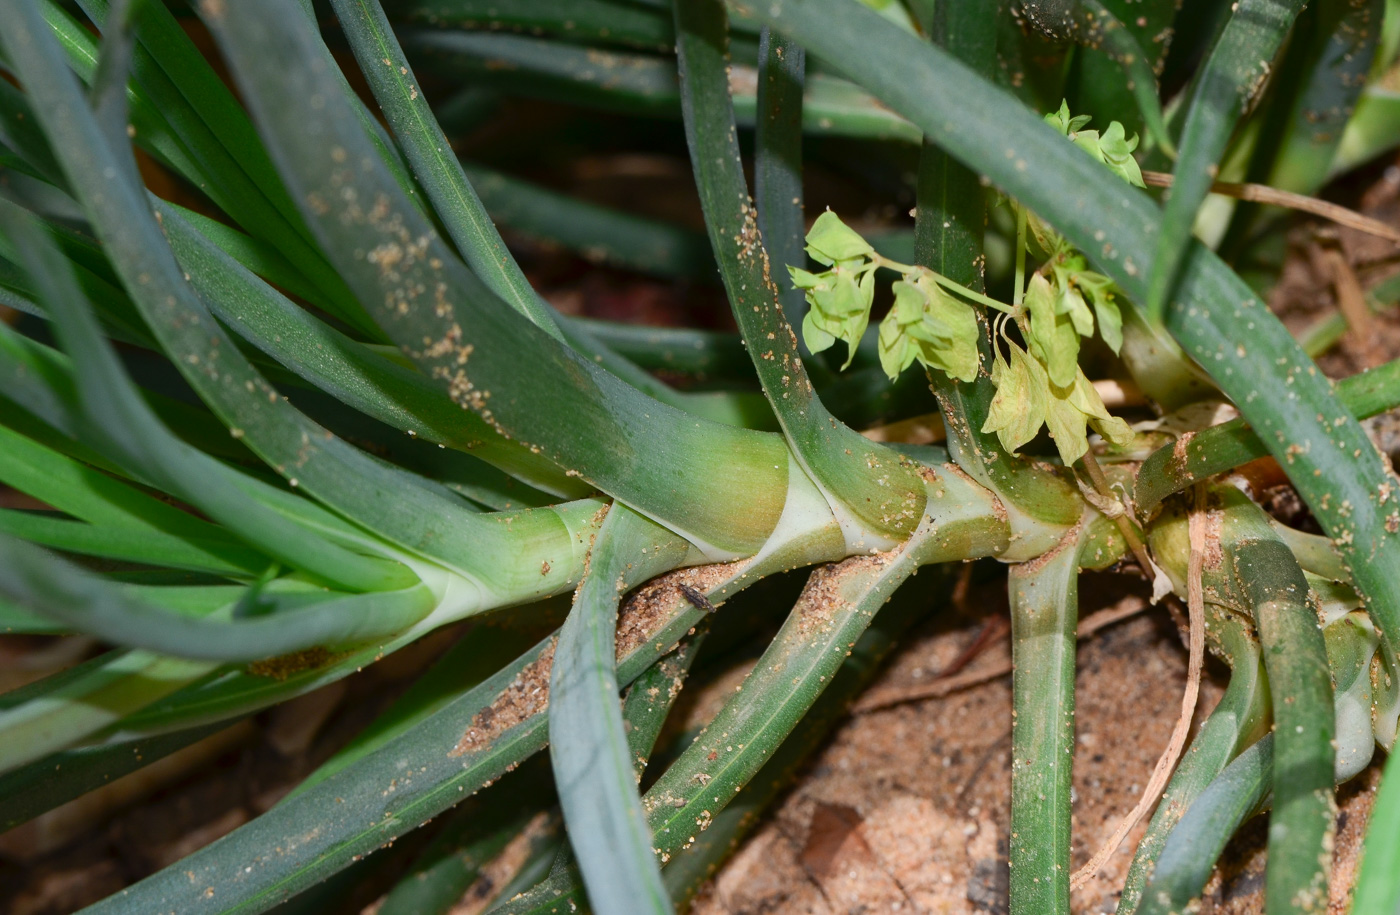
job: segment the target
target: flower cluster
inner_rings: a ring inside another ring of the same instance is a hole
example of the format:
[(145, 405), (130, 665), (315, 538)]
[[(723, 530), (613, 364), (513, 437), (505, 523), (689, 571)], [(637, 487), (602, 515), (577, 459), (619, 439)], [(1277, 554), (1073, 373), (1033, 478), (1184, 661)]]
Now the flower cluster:
[[(1088, 451), (1087, 426), (1091, 426), (1114, 445), (1125, 446), (1132, 442), (1133, 432), (1121, 419), (1111, 416), (1078, 364), (1080, 338), (1093, 337), (1096, 325), (1100, 337), (1116, 354), (1122, 345), (1122, 319), (1111, 279), (1089, 269), (1086, 259), (1061, 236), (1030, 213), (1024, 214), (1030, 238), (1017, 240), (1029, 249), (1032, 239), (1044, 263), (1027, 283), (1021, 308), (1012, 313), (1029, 352), (1002, 335), (1010, 356), (1003, 357), (998, 347), (992, 373), (997, 392), (982, 431), (995, 432), (1004, 447), (1014, 452), (1035, 437), (1043, 423), (1048, 427), (1064, 462), (1071, 463)], [(1115, 120), (1103, 134), (1083, 129), (1090, 117), (1071, 116), (1065, 103), (1044, 120), (1132, 185), (1144, 186), (1133, 152), (1138, 138), (1125, 139), (1123, 126)]]
[(804, 340), (811, 351), (820, 353), (839, 339), (848, 344), (847, 366), (868, 325), (875, 288), (875, 271), (882, 266), (900, 272), (903, 277), (892, 284), (895, 304), (881, 324), (878, 339), (881, 364), (892, 379), (917, 360), (924, 366), (938, 369), (968, 382), (975, 379), (978, 367), (978, 324), (975, 309), (946, 290), (939, 282), (943, 279), (925, 268), (898, 264), (882, 257), (857, 233), (845, 225), (833, 211), (821, 213), (806, 238), (808, 255), (831, 268), (819, 274), (788, 266), (794, 285), (803, 289), (810, 307), (802, 326)]
[[(982, 431), (997, 434), (1002, 446), (1015, 453), (1047, 426), (1066, 465), (1087, 453), (1089, 426), (1119, 447), (1130, 444), (1134, 434), (1126, 423), (1111, 415), (1079, 366), (1080, 340), (1097, 334), (1116, 354), (1122, 345), (1122, 318), (1111, 279), (1089, 269), (1086, 258), (1060, 235), (1029, 212), (1018, 210), (1018, 247), (1042, 258), (1042, 265), (1026, 282), (1022, 299), (1014, 308), (965, 288), (924, 267), (899, 264), (885, 258), (830, 210), (821, 214), (806, 237), (808, 255), (829, 268), (820, 274), (789, 266), (794, 286), (803, 289), (810, 308), (803, 322), (803, 337), (812, 352), (825, 351), (839, 338), (848, 345), (847, 366), (868, 326), (875, 289), (875, 272), (882, 266), (902, 274), (892, 285), (894, 303), (878, 329), (878, 350), (882, 368), (893, 379), (915, 362), (966, 382), (975, 381), (980, 367), (978, 315), (970, 300), (1001, 311), (991, 373), (996, 392)], [(1144, 182), (1132, 154), (1138, 143), (1116, 120), (1102, 133), (1085, 129), (1088, 116), (1072, 116), (1064, 104), (1045, 120), (1124, 180), (1141, 187)], [(1008, 320), (1018, 327), (1024, 348), (1005, 334)]]

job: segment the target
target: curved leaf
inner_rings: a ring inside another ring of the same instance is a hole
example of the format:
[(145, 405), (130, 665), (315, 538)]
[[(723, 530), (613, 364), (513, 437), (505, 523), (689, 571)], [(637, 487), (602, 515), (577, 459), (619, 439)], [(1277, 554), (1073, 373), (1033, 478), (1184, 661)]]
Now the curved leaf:
[(1173, 171), (1173, 183), (1166, 202), (1145, 304), (1148, 315), (1158, 321), (1174, 278), (1191, 238), (1197, 210), (1207, 196), (1230, 137), (1264, 84), (1271, 66), (1303, 5), (1303, 0), (1245, 0), (1232, 6), (1231, 16), (1197, 76), (1182, 130), (1179, 155)]
[(1191, 805), (1169, 837), (1143, 895), (1140, 915), (1165, 915), (1183, 911), (1200, 896), (1226, 844), (1246, 818), (1257, 809), (1267, 794), (1273, 776), (1274, 736), (1266, 735), (1243, 752), (1220, 773)]
[(821, 488), (839, 517), (850, 551), (887, 546), (912, 532), (922, 514), (923, 487), (915, 472), (892, 450), (877, 445), (835, 420), (815, 393), (798, 351), (796, 337), (784, 316), (782, 297), (775, 283), (742, 168), (725, 65), (726, 16), (722, 0), (693, 0), (675, 5), (682, 97), (688, 144), (710, 236), (732, 309), (765, 393), (800, 464)]
[[(252, 0), (232, 8), (216, 7), (208, 17), (285, 177), (326, 250), (390, 335), (465, 408), (538, 448), (551, 460), (709, 548), (719, 557), (729, 557), (762, 544), (778, 518), (786, 489), (783, 444), (773, 437), (702, 422), (652, 401), (542, 333), (500, 302), (448, 251), (416, 209), (406, 201), (371, 149), (351, 107), (320, 60), (320, 41), (304, 20), (283, 14), (283, 2)], [(722, 507), (741, 491), (754, 509), (739, 523)], [(353, 180), (355, 197), (347, 201), (340, 188)], [(264, 65), (270, 54), (284, 64), (274, 70)], [(675, 489), (677, 474), (687, 474), (686, 487)], [(533, 367), (528, 378), (517, 371), (522, 363)], [(714, 473), (717, 458), (727, 470)]]
[(637, 777), (618, 698), (615, 649), (618, 603), (623, 593), (650, 577), (668, 571), (685, 560), (689, 544), (622, 506), (613, 506), (597, 535), (584, 581), (578, 589), (570, 616), (561, 629), (550, 678), (550, 754), (565, 822), (592, 903), (598, 911), (625, 913), (665, 913), (671, 908), (652, 849), (652, 839), (637, 791)]

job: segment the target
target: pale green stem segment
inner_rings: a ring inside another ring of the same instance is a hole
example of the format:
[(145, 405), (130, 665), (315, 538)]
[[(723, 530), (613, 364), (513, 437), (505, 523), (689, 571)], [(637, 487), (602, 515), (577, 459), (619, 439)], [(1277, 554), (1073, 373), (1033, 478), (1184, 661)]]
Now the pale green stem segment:
[(727, 17), (722, 0), (696, 0), (675, 5), (682, 98), (687, 136), (709, 233), (735, 317), (762, 385), (795, 456), (830, 501), (852, 552), (889, 547), (911, 534), (923, 512), (923, 486), (911, 464), (895, 452), (868, 440), (835, 419), (817, 396), (800, 355), (795, 334), (785, 317), (777, 284), (788, 278), (774, 277), (742, 169), (727, 71)]
[(632, 752), (619, 703), (615, 645), (618, 607), (622, 594), (652, 577), (699, 558), (684, 540), (623, 506), (613, 505), (597, 535), (583, 582), (576, 593), (573, 609), (560, 632), (550, 679), (550, 754), (559, 796), (572, 846), (595, 910), (623, 915), (663, 915), (671, 910), (652, 847), (652, 840), (638, 792)]
[[(663, 864), (694, 841), (759, 772), (832, 681), (847, 654), (897, 588), (922, 565), (1003, 553), (1009, 538), (1009, 525), (988, 508), (986, 492), (950, 464), (936, 472), (926, 470), (928, 512), (913, 536), (903, 546), (886, 553), (851, 558), (816, 569), (784, 625), (732, 699), (674, 764), (657, 780), (643, 798), (655, 848)], [(564, 876), (502, 910), (502, 915), (550, 911), (554, 906), (581, 899), (578, 883)], [(761, 559), (742, 573), (746, 577), (786, 565), (776, 555), (771, 562)]]
[(1074, 528), (1050, 552), (1035, 560), (1011, 567), (1008, 576), (1012, 621), (1013, 680), (1012, 767), (1010, 846), (1010, 902), (1012, 911), (1066, 915), (1069, 911), (1071, 784), (1074, 731), (1074, 685), (1080, 528)]
[(83, 673), (28, 701), (0, 709), (0, 772), (6, 772), (77, 743), (122, 717), (177, 690), (217, 667), (219, 662), (184, 660), (139, 650), (110, 652), (84, 667)]

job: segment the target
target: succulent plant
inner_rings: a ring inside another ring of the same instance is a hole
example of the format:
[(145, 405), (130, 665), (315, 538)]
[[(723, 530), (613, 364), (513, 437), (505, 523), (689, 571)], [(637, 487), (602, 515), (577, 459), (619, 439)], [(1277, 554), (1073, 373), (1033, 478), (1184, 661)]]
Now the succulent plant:
[[(1012, 913), (1068, 912), (1077, 579), (1082, 571), (1131, 566), (1190, 606), (1195, 668), (1206, 646), (1231, 666), (1230, 686), (1174, 773), (1135, 859), (1119, 912), (1181, 912), (1198, 896), (1226, 840), (1252, 812), (1271, 806), (1269, 912), (1326, 905), (1336, 785), (1394, 744), (1400, 710), (1400, 484), (1357, 420), (1400, 404), (1400, 365), (1331, 384), (1230, 263), (1279, 230), (1275, 216), (1241, 205), (1213, 251), (1190, 232), (1225, 155), (1290, 191), (1313, 194), (1336, 162), (1400, 145), (1381, 98), (1344, 135), (1307, 117), (1356, 105), (1372, 60), (1389, 65), (1394, 41), (1376, 50), (1382, 5), (1372, 0), (1299, 14), (1300, 2), (1243, 0), (1230, 9), (1168, 118), (1150, 81), (1167, 61), (1157, 31), (1184, 18), (1169, 1), (1028, 4), (1016, 14), (987, 1), (709, 0), (330, 0), (368, 93), (358, 96), (309, 1), (200, 0), (192, 10), (217, 47), (203, 53), (164, 0), (0, 1), (0, 302), (22, 317), (0, 325), (0, 480), (44, 507), (0, 510), (0, 633), (94, 636), (103, 653), (0, 698), (0, 828), (10, 828), (263, 710), (348, 676), (446, 625), (476, 621), (412, 691), (269, 812), (91, 908), (91, 912), (259, 912), (380, 860), (373, 852), (439, 816), (448, 820), (378, 912), (447, 911), (490, 856), (556, 802), (569, 839), (540, 841), (492, 912), (665, 912), (685, 903), (924, 610), (944, 602), (956, 563), (989, 557), (1007, 565), (1013, 645)], [(459, 161), (415, 72), (641, 117), (681, 117), (709, 241)], [(561, 315), (534, 289), (492, 222), (493, 209), (524, 229), (628, 267), (721, 282), (738, 334), (633, 328)], [(920, 143), (913, 256), (895, 255), (830, 211), (803, 219), (803, 131), (878, 143)], [(753, 670), (704, 729), (657, 749), (663, 723), (713, 623), (760, 611), (741, 591), (804, 567), (808, 580)], [(1395, 911), (1400, 776), (1387, 773), (1377, 801), (1354, 911)], [(1280, 525), (1226, 475), (1268, 455), (1285, 471), (1325, 535)], [(1089, 341), (1164, 414), (1135, 425), (1109, 411), (1087, 375)], [(947, 447), (873, 441), (855, 428), (929, 409), (936, 399)], [(987, 283), (988, 189), (1004, 194), (1011, 255)], [(193, 190), (193, 210), (150, 191), (133, 149)], [(1143, 167), (1168, 165), (1175, 154), (1173, 195), (1161, 206), (1142, 189)], [(670, 385), (650, 370), (718, 375), (718, 390)], [(1202, 400), (1233, 404), (1238, 420), (1191, 425)], [(1297, 65), (1262, 97), (1258, 59)], [(1036, 62), (1075, 59), (1080, 84)], [(750, 190), (739, 138), (754, 124)]]

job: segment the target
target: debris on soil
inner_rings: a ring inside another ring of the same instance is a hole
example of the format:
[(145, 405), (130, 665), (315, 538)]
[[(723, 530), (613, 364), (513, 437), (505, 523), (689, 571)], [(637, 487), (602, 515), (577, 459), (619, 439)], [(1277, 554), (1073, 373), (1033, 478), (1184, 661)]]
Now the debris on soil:
[[(928, 701), (906, 703), (850, 718), (802, 771), (793, 788), (702, 892), (692, 910), (695, 915), (757, 915), (771, 912), (840, 915), (853, 911), (899, 911), (945, 915), (1006, 915), (1009, 884), (1005, 843), (1009, 820), (1011, 691), (1003, 677)], [(1073, 866), (1082, 866), (1136, 801), (1175, 722), (1186, 675), (1186, 652), (1165, 613), (1128, 617), (1080, 643), (1078, 652)], [(912, 635), (870, 692), (905, 689), (933, 678), (959, 656), (983, 620), (949, 621), (945, 615)], [(1342, 791), (1332, 912), (1342, 913), (1379, 769), (1374, 767)], [(1266, 820), (1262, 817), (1231, 844), (1224, 859), (1225, 888), (1208, 893), (1201, 915), (1241, 915), (1262, 912), (1262, 896), (1230, 876), (1262, 855)], [(1073, 912), (1112, 912), (1145, 822), (1138, 825), (1097, 876), (1072, 896)], [(1081, 590), (1082, 615), (1140, 596), (1125, 579), (1088, 575)], [(1197, 727), (1222, 696), (1226, 671), (1213, 664), (1202, 682)], [(967, 602), (992, 614), (1005, 611), (1005, 584), (974, 586)], [(1009, 645), (1003, 641), (988, 646), (967, 671), (1009, 663)]]
[(546, 709), (549, 701), (549, 685), (557, 640), (552, 640), (536, 660), (526, 665), (510, 684), (488, 705), (475, 715), (471, 723), (449, 755), (454, 757), (464, 755), (489, 744), (500, 734), (518, 725)]
[(748, 560), (682, 569), (657, 577), (638, 588), (625, 598), (621, 606), (617, 623), (616, 650), (619, 661), (631, 654), (655, 634), (674, 607), (682, 603), (693, 604), (682, 589), (690, 589), (704, 596), (724, 582), (739, 574)]

